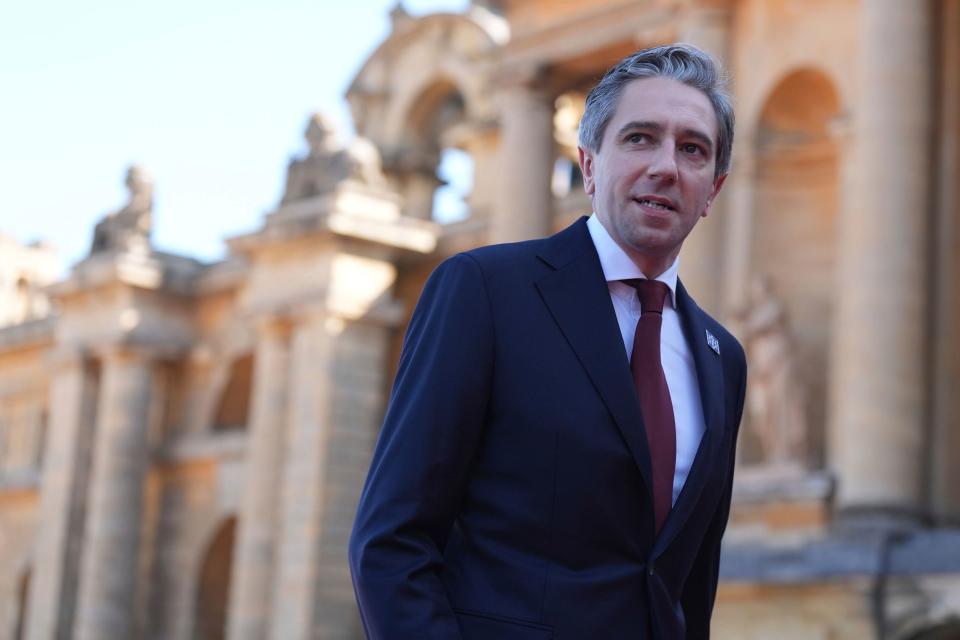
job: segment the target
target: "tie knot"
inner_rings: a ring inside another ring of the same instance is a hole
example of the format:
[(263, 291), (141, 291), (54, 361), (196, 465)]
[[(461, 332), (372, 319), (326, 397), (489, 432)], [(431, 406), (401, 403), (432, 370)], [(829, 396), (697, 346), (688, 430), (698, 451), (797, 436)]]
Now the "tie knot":
[(645, 279), (630, 279), (623, 282), (636, 289), (641, 306), (641, 313), (645, 315), (648, 311), (662, 314), (665, 299), (669, 291), (669, 286), (660, 281)]

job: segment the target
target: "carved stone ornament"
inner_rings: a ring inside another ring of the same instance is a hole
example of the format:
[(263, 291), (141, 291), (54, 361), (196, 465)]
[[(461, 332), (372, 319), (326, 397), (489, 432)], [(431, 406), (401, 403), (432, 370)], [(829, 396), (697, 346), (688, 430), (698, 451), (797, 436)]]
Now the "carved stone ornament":
[(288, 169), (285, 192), (282, 200), (284, 204), (331, 192), (343, 181), (351, 181), (372, 187), (382, 188), (387, 184), (382, 171), (380, 154), (372, 142), (359, 137), (348, 145), (343, 144), (332, 120), (324, 114), (316, 113), (310, 119), (304, 134), (309, 150), (305, 157), (291, 160)]
[(152, 229), (152, 215), (154, 183), (149, 174), (141, 166), (131, 165), (127, 171), (125, 183), (129, 193), (128, 202), (121, 208), (108, 214), (96, 224), (90, 254), (109, 251), (149, 251), (149, 239)]

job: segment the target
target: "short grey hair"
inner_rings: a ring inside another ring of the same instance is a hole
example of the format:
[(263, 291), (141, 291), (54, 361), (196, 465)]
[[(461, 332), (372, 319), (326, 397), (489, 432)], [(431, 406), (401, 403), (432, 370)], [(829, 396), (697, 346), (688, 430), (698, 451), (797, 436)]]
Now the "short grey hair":
[(726, 79), (716, 61), (708, 54), (693, 46), (685, 44), (673, 44), (645, 49), (634, 53), (622, 60), (608, 71), (588, 95), (584, 113), (579, 124), (578, 141), (581, 147), (594, 152), (599, 151), (606, 127), (615, 112), (620, 95), (625, 85), (633, 80), (654, 77), (664, 77), (673, 79), (702, 91), (712, 104), (718, 123), (717, 149), (715, 159), (715, 178), (727, 173), (730, 167), (735, 121), (731, 100), (725, 89)]

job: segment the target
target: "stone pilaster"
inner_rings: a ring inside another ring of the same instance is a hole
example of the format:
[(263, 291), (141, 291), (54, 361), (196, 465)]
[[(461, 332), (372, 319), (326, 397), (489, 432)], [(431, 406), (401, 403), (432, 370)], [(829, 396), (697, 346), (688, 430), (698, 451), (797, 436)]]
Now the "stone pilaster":
[(148, 429), (153, 369), (149, 354), (133, 349), (115, 349), (104, 354), (94, 447), (93, 464), (80, 579), (78, 608), (74, 634), (75, 640), (97, 640), (135, 637), (138, 574), (140, 563), (141, 524), (144, 506), (145, 473), (148, 460)]
[(261, 640), (266, 637), (272, 605), (274, 601), (272, 587), (274, 573), (283, 447), (287, 419), (290, 376), (289, 370), (290, 350), (289, 328), (286, 322), (276, 319), (262, 320), (258, 326), (250, 426), (248, 430), (247, 455), (243, 499), (238, 525), (237, 544), (233, 563), (228, 621), (228, 636), (233, 640)]
[(278, 532), (277, 568), (271, 590), (276, 596), (276, 605), (272, 619), (270, 638), (310, 638), (313, 608), (316, 604), (314, 586), (318, 565), (319, 518), (324, 506), (325, 487), (323, 477), (329, 450), (330, 421), (325, 412), (331, 399), (329, 372), (332, 342), (321, 319), (301, 319), (292, 336), (291, 383), (288, 422), (285, 444), (286, 461), (279, 482), (282, 489), (281, 523)]
[(490, 242), (509, 242), (545, 236), (551, 232), (553, 207), (551, 180), (555, 158), (554, 148), (553, 101), (550, 95), (537, 87), (534, 80), (511, 79), (498, 95), (501, 123), (499, 185), (495, 209), (490, 228)]
[(305, 318), (295, 331), (291, 407), (283, 485), (283, 513), (277, 579), (273, 590), (277, 597), (270, 638), (274, 640), (306, 640), (317, 637), (348, 640), (354, 636), (359, 625), (346, 554), (349, 534), (385, 401), (386, 384), (384, 366), (389, 344), (389, 328), (379, 323), (319, 313)]
[(932, 64), (930, 35), (932, 26), (929, 2), (905, 3), (895, 0), (864, 0), (862, 6), (861, 84), (855, 111), (855, 145), (840, 226), (840, 262), (834, 335), (831, 420), (831, 462), (839, 480), (836, 504), (842, 514), (916, 515), (925, 509), (924, 498), (928, 350), (926, 318), (929, 311), (928, 289)]
[(69, 636), (74, 614), (85, 510), (84, 497), (88, 482), (91, 450), (90, 443), (96, 409), (97, 379), (93, 364), (80, 351), (68, 349), (52, 353), (50, 365), (52, 372), (49, 402), (50, 412), (41, 483), (40, 513), (29, 599), (30, 604), (25, 637), (34, 640), (50, 640)]

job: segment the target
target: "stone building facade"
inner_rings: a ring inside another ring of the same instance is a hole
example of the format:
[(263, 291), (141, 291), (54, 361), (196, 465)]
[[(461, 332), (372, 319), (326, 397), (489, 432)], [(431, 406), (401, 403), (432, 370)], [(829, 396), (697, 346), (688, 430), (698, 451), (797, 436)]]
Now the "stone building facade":
[[(112, 638), (353, 639), (362, 637), (345, 558), (346, 541), (409, 314), (427, 274), (442, 258), (475, 245), (545, 235), (590, 211), (577, 175), (575, 131), (585, 93), (609, 64), (636, 48), (676, 40), (697, 44), (726, 61), (739, 118), (733, 172), (711, 216), (698, 225), (681, 254), (681, 278), (702, 305), (729, 324), (747, 345), (753, 374), (714, 624), (715, 637), (734, 639), (960, 639), (960, 255), (960, 0), (841, 0), (500, 0), (473, 3), (466, 13), (411, 17), (399, 6), (392, 13), (393, 31), (362, 66), (347, 94), (359, 138), (348, 145), (319, 114), (308, 122), (306, 153), (290, 162), (285, 193), (257, 230), (229, 240), (229, 257), (213, 265), (157, 251), (150, 244), (153, 184), (143, 169), (130, 169), (130, 201), (98, 223), (90, 253), (55, 284), (42, 252), (0, 242), (0, 560), (0, 638), (103, 640)], [(448, 149), (462, 150), (473, 162), (467, 218), (442, 224), (433, 219), (438, 165)]]

